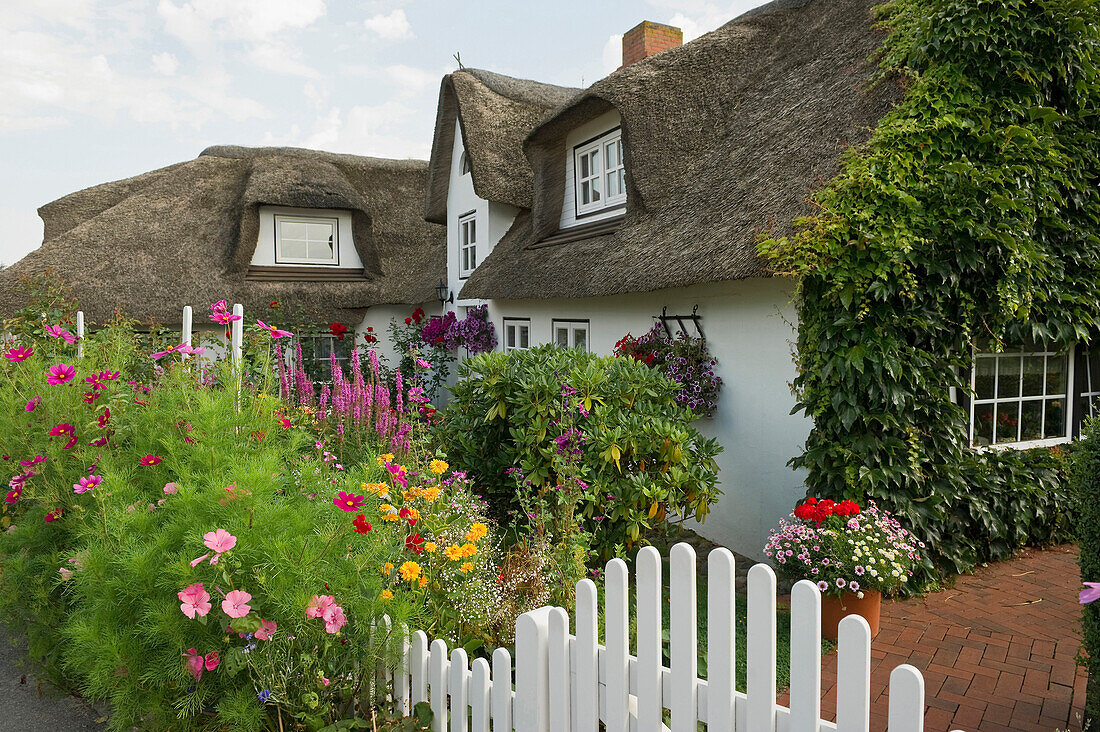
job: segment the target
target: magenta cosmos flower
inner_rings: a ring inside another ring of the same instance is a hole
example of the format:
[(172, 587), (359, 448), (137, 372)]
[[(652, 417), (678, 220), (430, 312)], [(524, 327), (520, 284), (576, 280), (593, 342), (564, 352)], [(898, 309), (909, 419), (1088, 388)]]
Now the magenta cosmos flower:
[(28, 412), (34, 411), (41, 402), (41, 396), (36, 396), (27, 402), (25, 409)]
[(49, 367), (47, 382), (50, 385), (59, 385), (64, 384), (70, 381), (75, 377), (76, 371), (75, 367), (62, 363)]
[(250, 594), (242, 590), (233, 590), (226, 595), (226, 599), (222, 603), (222, 609), (225, 614), (231, 618), (240, 618), (245, 616), (252, 610), (248, 604), (252, 597)]
[(86, 477), (81, 477), (77, 483), (73, 485), (74, 494), (82, 494), (92, 490), (100, 484), (103, 480), (102, 476), (95, 475), (91, 475)]
[[(48, 461), (49, 458), (37, 453), (32, 459), (19, 461), (20, 465), (25, 466), (33, 466)], [(71, 434), (72, 426), (70, 425), (60, 425), (57, 427), (68, 427)], [(50, 436), (53, 436), (52, 431)]]
[(1100, 598), (1100, 582), (1083, 582), (1086, 588), (1080, 592), (1079, 599), (1079, 603), (1083, 605), (1091, 603)]
[(147, 454), (147, 455), (139, 459), (139, 464), (143, 466), (154, 466), (158, 464), (162, 461), (162, 457), (158, 455)]
[(51, 430), (49, 434), (50, 437), (63, 436), (67, 435), (71, 436), (75, 434), (75, 429), (73, 425), (69, 423), (61, 423), (54, 426)]
[(188, 618), (202, 617), (206, 616), (212, 608), (209, 593), (205, 590), (202, 581), (191, 585), (178, 593), (178, 597), (181, 601), (181, 610)]
[(348, 512), (356, 511), (365, 505), (364, 495), (355, 495), (340, 491), (337, 497), (333, 499), (333, 504)]
[(33, 346), (31, 347), (24, 347), (12, 348), (4, 355), (10, 362), (17, 363), (21, 362), (33, 355)]
[(211, 321), (224, 325), (228, 325), (231, 323), (242, 319), (242, 317), (234, 314), (229, 311), (227, 301), (223, 299), (215, 303), (211, 307), (211, 313), (209, 317)]
[(71, 344), (75, 343), (76, 339), (70, 331), (62, 329), (59, 325), (55, 326), (51, 325), (46, 325), (45, 330), (47, 334), (55, 338), (60, 338)]
[(273, 326), (265, 324), (262, 320), (257, 320), (257, 325), (266, 330), (276, 339), (283, 337), (288, 337), (294, 335), (290, 332), (285, 330), (281, 330)]
[(236, 545), (237, 539), (224, 529), (219, 528), (215, 531), (204, 534), (204, 544), (210, 549), (217, 553), (223, 553), (230, 550)]

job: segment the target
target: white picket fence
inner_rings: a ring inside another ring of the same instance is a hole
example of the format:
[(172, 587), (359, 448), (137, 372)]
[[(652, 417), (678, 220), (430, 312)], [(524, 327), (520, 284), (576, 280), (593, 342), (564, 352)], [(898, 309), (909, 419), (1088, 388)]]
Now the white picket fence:
[[(776, 671), (776, 577), (769, 566), (757, 563), (748, 572), (746, 693), (736, 691), (734, 681), (736, 655), (734, 557), (727, 549), (715, 549), (708, 557), (707, 634), (707, 679), (698, 679), (696, 555), (690, 544), (676, 544), (670, 554), (670, 666), (663, 664), (662, 609), (662, 559), (651, 546), (638, 552), (636, 585), (636, 647), (631, 654), (628, 609), (630, 587), (626, 563), (617, 558), (608, 563), (604, 577), (604, 640), (599, 642), (597, 626), (597, 586), (588, 579), (577, 583), (574, 635), (569, 632), (569, 619), (564, 609), (547, 607), (526, 613), (517, 620), (514, 686), (512, 658), (506, 649), (494, 650), (491, 664), (479, 657), (470, 664), (463, 648), (449, 652), (444, 640), (431, 641), (419, 630), (406, 639), (402, 666), (388, 674), (397, 706), (407, 714), (415, 703), (428, 701), (434, 713), (434, 732), (597, 732), (601, 721), (608, 732), (697, 732), (702, 721), (709, 732), (818, 732), (870, 732), (870, 628), (858, 615), (845, 618), (839, 627), (837, 722), (821, 720), (821, 671), (820, 592), (814, 583), (803, 580), (794, 586), (791, 597), (790, 708), (777, 704)], [(919, 670), (902, 664), (890, 673), (889, 732), (922, 732), (924, 725), (924, 682)]]

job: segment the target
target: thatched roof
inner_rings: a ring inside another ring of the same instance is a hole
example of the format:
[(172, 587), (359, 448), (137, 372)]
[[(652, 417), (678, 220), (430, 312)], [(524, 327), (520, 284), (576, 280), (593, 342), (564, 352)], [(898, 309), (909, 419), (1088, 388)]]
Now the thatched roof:
[[(26, 304), (27, 296), (17, 283), (22, 276), (39, 274), (50, 267), (73, 288), (87, 317), (96, 322), (109, 318), (115, 308), (143, 320), (178, 324), (184, 304), (198, 308), (222, 298), (243, 303), (247, 312), (266, 312), (271, 301), (279, 300), (286, 309), (299, 306), (315, 317), (358, 321), (364, 307), (384, 303), (416, 303), (434, 299), (434, 286), (445, 273), (445, 229), (423, 221), (422, 208), (428, 176), (425, 161), (380, 159), (291, 148), (210, 147), (196, 159), (68, 195), (38, 209), (44, 225), (44, 244), (0, 274), (0, 313), (7, 314)], [(342, 209), (351, 211), (354, 243), (364, 264), (364, 278), (358, 281), (322, 282), (256, 281), (245, 276), (257, 243), (260, 204), (300, 207)]]
[(428, 193), (425, 216), (430, 221), (444, 224), (456, 118), (462, 121), (463, 143), (469, 158), (474, 189), (479, 197), (524, 208), (531, 207), (532, 173), (522, 147), (523, 140), (537, 123), (551, 111), (577, 93), (577, 89), (518, 79), (478, 69), (463, 69), (444, 76), (441, 84), (429, 171)]
[[(878, 68), (872, 57), (883, 37), (873, 26), (872, 7), (880, 0), (778, 0), (744, 15), (682, 47), (663, 52), (615, 72), (574, 97), (534, 129), (524, 144), (535, 175), (535, 199), (466, 283), (460, 295), (465, 298), (580, 297), (644, 291), (709, 282), (771, 275), (755, 248), (760, 233), (789, 234), (794, 218), (810, 212), (809, 196), (838, 172), (843, 149), (868, 138), (870, 130), (901, 96), (897, 80), (871, 84)], [(622, 225), (613, 233), (541, 247), (537, 244), (556, 232), (562, 208), (566, 134), (577, 125), (611, 109), (620, 112), (626, 156), (628, 206)]]

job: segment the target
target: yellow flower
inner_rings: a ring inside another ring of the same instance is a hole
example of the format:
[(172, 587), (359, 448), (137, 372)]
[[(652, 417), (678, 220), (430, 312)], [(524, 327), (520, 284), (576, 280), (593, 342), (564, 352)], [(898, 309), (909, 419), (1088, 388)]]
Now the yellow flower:
[(466, 557), (470, 557), (475, 555), (478, 551), (477, 546), (471, 543), (465, 543), (461, 548), (461, 556)]
[(441, 494), (441, 489), (437, 486), (432, 486), (422, 491), (422, 495), (427, 501), (432, 502), (438, 498)]
[(445, 548), (444, 552), (447, 558), (452, 561), (457, 561), (463, 557), (462, 548), (456, 545), (451, 545)]
[(409, 514), (408, 519), (410, 520), (419, 521), (421, 517), (420, 513), (417, 509), (413, 508), (408, 508)]
[(471, 562), (465, 562), (460, 566), (460, 571), (464, 573), (468, 573), (474, 569), (474, 564)]
[(380, 499), (387, 500), (390, 498), (388, 485), (384, 483), (362, 483), (361, 489), (369, 493), (377, 495)]
[(402, 496), (403, 501), (407, 503), (413, 501), (419, 497), (420, 497), (421, 493), (418, 488), (415, 487), (407, 491), (403, 491)]
[(487, 526), (483, 523), (478, 522), (473, 524), (465, 537), (468, 542), (476, 542), (485, 537), (488, 532)]
[(383, 565), (382, 572), (384, 575), (388, 575), (392, 572), (394, 568), (394, 564), (390, 562), (387, 562)]
[(406, 581), (412, 582), (421, 576), (421, 569), (420, 565), (412, 561), (406, 561), (401, 566), (399, 570), (401, 578)]
[(441, 474), (448, 470), (449, 466), (444, 460), (435, 459), (430, 462), (429, 469), (430, 471), (437, 474)]
[(424, 551), (428, 553), (433, 553), (437, 550), (437, 545), (433, 542), (426, 542), (423, 547)]
[(400, 520), (400, 518), (397, 513), (390, 512), (392, 513), (387, 513), (382, 516), (382, 520), (388, 522), (396, 522)]
[(422, 588), (426, 586), (428, 582), (427, 577), (422, 575), (419, 579), (419, 586)]
[(392, 600), (393, 596), (393, 592), (389, 590), (383, 590), (381, 594), (381, 598), (386, 601)]
[(377, 457), (377, 462), (379, 466), (383, 466), (393, 461), (394, 455), (390, 453), (385, 453), (387, 454), (382, 454)]

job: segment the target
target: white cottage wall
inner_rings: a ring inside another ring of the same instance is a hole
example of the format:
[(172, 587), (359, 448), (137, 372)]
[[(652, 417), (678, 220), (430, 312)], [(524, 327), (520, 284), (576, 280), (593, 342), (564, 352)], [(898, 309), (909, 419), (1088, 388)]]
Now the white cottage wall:
[(723, 494), (703, 524), (692, 525), (701, 535), (746, 555), (762, 559), (762, 548), (770, 531), (804, 494), (803, 475), (787, 466), (787, 460), (801, 452), (812, 423), (802, 415), (790, 415), (794, 402), (789, 386), (796, 373), (791, 354), (795, 318), (789, 282), (779, 279), (753, 279), (607, 297), (547, 300), (490, 300), (490, 313), (499, 338), (503, 338), (503, 318), (530, 318), (532, 346), (552, 342), (551, 322), (556, 319), (589, 320), (590, 351), (610, 355), (616, 341), (628, 332), (638, 335), (647, 330), (666, 305), (670, 314), (689, 314), (697, 304), (709, 346), (718, 363), (717, 373), (725, 380), (716, 416), (695, 423), (705, 435), (716, 438), (725, 450), (718, 457)]

